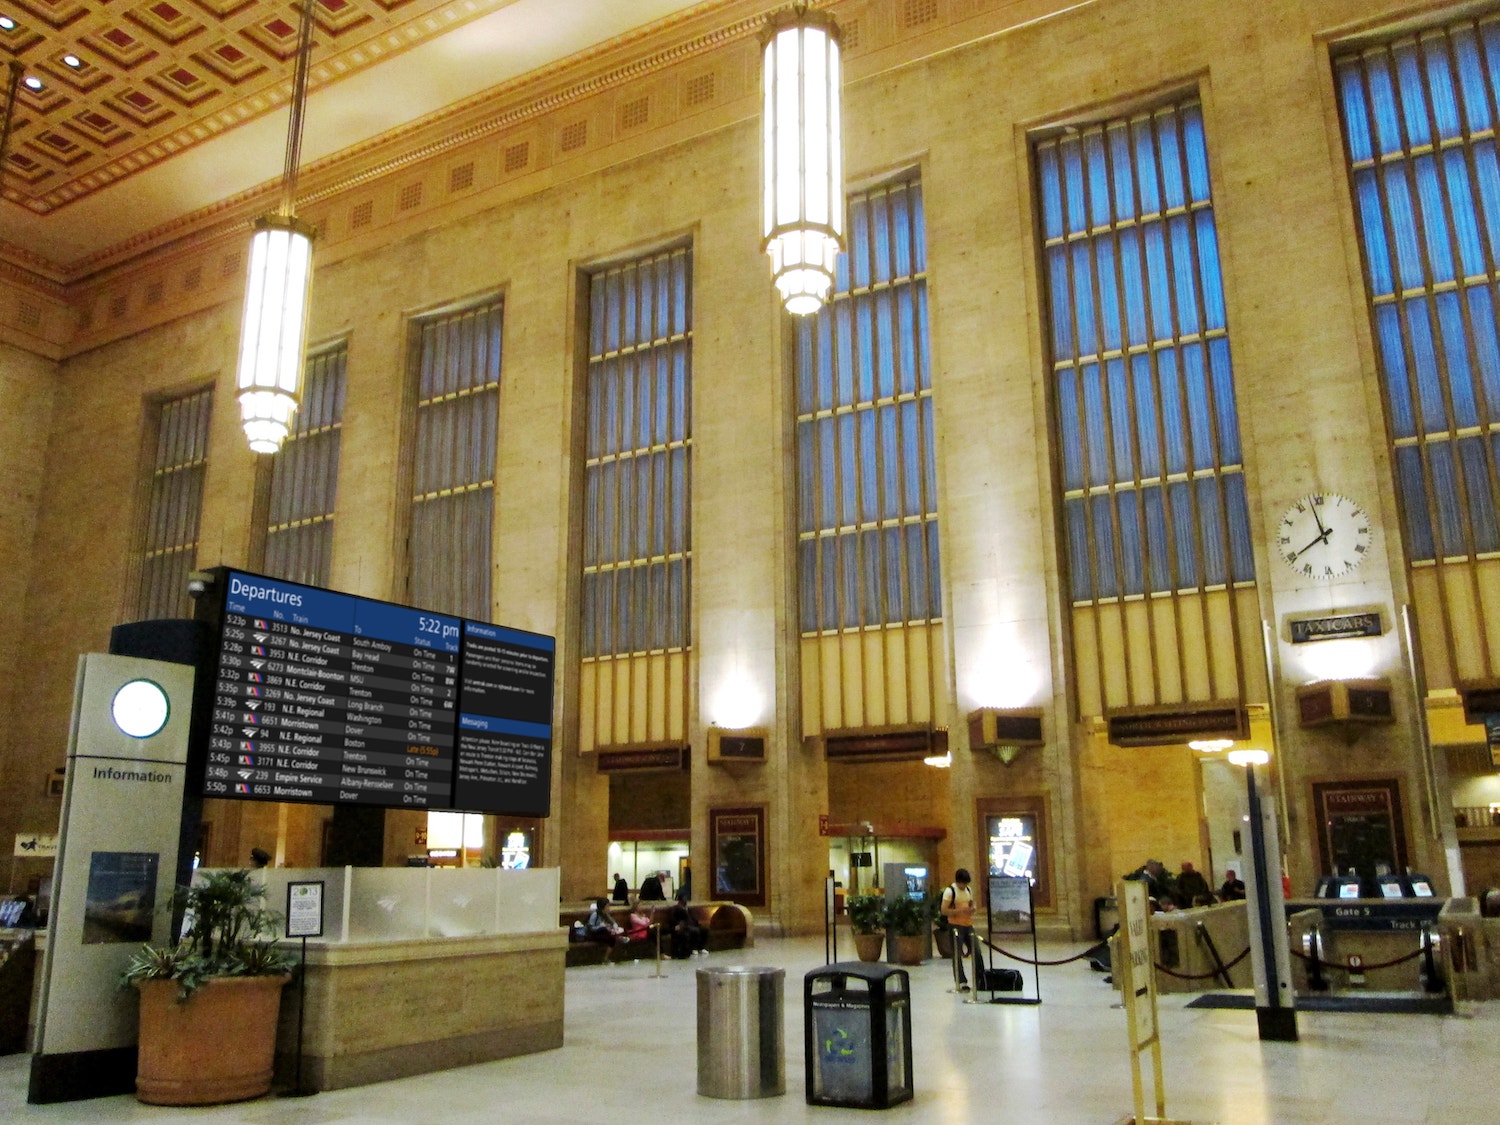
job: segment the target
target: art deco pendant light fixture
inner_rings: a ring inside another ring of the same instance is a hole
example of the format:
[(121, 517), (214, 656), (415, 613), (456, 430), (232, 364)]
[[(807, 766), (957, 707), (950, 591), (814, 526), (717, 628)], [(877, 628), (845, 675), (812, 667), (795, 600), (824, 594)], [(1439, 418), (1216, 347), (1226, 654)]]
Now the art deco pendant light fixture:
[(836, 257), (843, 247), (844, 204), (841, 131), (841, 62), (839, 29), (831, 16), (799, 4), (770, 16), (763, 34), (763, 216), (764, 246), (771, 258), (774, 282), (789, 313), (804, 315), (818, 311), (834, 284)]
[(294, 82), (279, 210), (257, 220), (251, 243), (239, 355), (237, 385), (243, 425), (251, 449), (258, 453), (275, 453), (289, 432), (291, 420), (299, 404), (300, 379), (303, 365), (311, 278), (312, 229), (295, 218), (295, 198), (316, 0), (302, 0)]

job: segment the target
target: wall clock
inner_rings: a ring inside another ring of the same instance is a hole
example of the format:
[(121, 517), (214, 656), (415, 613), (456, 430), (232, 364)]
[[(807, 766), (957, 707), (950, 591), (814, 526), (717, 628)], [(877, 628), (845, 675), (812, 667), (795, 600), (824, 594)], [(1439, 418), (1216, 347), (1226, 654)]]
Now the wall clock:
[(1334, 493), (1314, 493), (1296, 500), (1287, 510), (1281, 521), (1275, 546), (1281, 558), (1291, 569), (1304, 577), (1320, 580), (1328, 580), (1346, 575), (1358, 567), (1368, 552), (1371, 540), (1370, 518), (1357, 503), (1347, 497)]

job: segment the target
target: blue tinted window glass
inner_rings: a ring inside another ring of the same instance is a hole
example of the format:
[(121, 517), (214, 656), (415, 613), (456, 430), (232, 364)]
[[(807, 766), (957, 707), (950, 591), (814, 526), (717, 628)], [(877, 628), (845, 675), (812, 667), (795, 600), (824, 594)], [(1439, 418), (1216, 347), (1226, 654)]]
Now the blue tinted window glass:
[[(897, 183), (848, 197), (849, 269), (839, 274), (831, 298), (818, 313), (795, 321), (799, 498), (799, 596), (802, 628), (845, 629), (940, 616), (939, 565), (936, 553), (936, 480), (928, 350), (922, 194), (918, 181)], [(1067, 206), (1054, 152), (1049, 176), (1053, 232), (1062, 235)], [(1067, 245), (1057, 245), (1048, 257), (1055, 284), (1067, 287)], [(1073, 328), (1053, 340), (1060, 353)], [(815, 543), (816, 564), (804, 560)]]
[(1454, 29), (1450, 37), (1451, 48), (1458, 72), (1460, 111), (1469, 131), (1476, 132), (1490, 128), (1492, 120), (1487, 87), (1487, 79), (1473, 27), (1459, 27)]
[(1129, 595), (1138, 595), (1144, 592), (1144, 570), (1142, 524), (1139, 498), (1135, 490), (1131, 489), (1116, 494), (1116, 506), (1121, 544), (1120, 570), (1124, 594)]
[[(690, 331), (691, 250), (677, 248), (596, 272), (589, 279), (589, 365), (585, 411), (587, 433), (584, 484), (582, 613), (584, 654), (594, 657), (686, 646), (688, 642), (688, 569), (679, 556), (689, 548), (691, 343), (685, 336)], [(817, 498), (799, 496), (799, 523), (807, 523)], [(812, 354), (818, 342), (799, 339), (797, 350)], [(799, 396), (810, 403), (812, 391), (799, 389)], [(816, 457), (811, 450), (798, 457)]]
[(1399, 310), (1395, 304), (1386, 304), (1375, 307), (1375, 325), (1386, 389), (1392, 431), (1397, 438), (1415, 436), (1416, 430)]
[[(1471, 337), (1475, 355), (1474, 372), (1482, 388), (1483, 408), (1488, 419), (1500, 419), (1500, 335), (1488, 330), (1476, 330)], [(1466, 295), (1470, 308), (1471, 323), (1485, 329), (1494, 324), (1496, 313), (1492, 286), (1470, 288)]]
[[(1045, 247), (1053, 399), (1065, 497), (1069, 575), (1074, 601), (1200, 586), (1207, 573), (1253, 581), (1249, 554), (1235, 546), (1249, 529), (1243, 514), (1243, 481), (1232, 487), (1236, 500), (1221, 502), (1218, 475), (1241, 460), (1226, 309), (1201, 108), (1192, 101), (1132, 117), (1113, 120), (1036, 145), (1043, 239), (1058, 239), (1056, 222), (1073, 236)], [(1202, 475), (1198, 484), (1166, 483), (1166, 476), (1190, 471)]]
[(1254, 574), (1254, 564), (1247, 498), (1244, 477), (1238, 473), (1228, 473), (1223, 476), (1226, 509), (1231, 546), (1232, 579), (1237, 582), (1252, 581)]
[(1370, 126), (1360, 68), (1352, 62), (1344, 61), (1337, 66), (1336, 75), (1344, 109), (1345, 133), (1351, 159), (1356, 163), (1361, 163), (1370, 159), (1372, 155), (1369, 130)]
[(1389, 295), (1394, 289), (1390, 247), (1383, 220), (1383, 212), (1375, 172), (1365, 169), (1355, 173), (1354, 186), (1359, 219), (1364, 237), (1365, 253), (1370, 285), (1375, 296)]
[(1397, 477), (1409, 543), (1409, 556), (1414, 561), (1432, 560), (1435, 556), (1433, 536), (1426, 499), (1425, 474), (1417, 446), (1402, 446), (1395, 449)]
[(1476, 436), (1459, 439), (1458, 449), (1469, 505), (1470, 518), (1467, 522), (1473, 550), (1480, 553), (1493, 552), (1500, 548), (1500, 534), (1496, 522), (1496, 507), (1490, 485), (1485, 439)]
[(1070, 584), (1073, 600), (1086, 600), (1096, 596), (1092, 582), (1090, 556), (1088, 546), (1087, 512), (1084, 497), (1074, 497), (1065, 501), (1065, 512), (1067, 529)]

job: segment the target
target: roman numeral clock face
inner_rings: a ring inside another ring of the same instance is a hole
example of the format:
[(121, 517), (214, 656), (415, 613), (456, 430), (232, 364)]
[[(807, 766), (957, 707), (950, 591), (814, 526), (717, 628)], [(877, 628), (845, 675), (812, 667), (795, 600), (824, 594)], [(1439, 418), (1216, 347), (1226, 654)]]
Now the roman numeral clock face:
[(1369, 517), (1352, 499), (1333, 493), (1320, 493), (1306, 496), (1294, 502), (1281, 521), (1275, 546), (1282, 560), (1293, 570), (1304, 577), (1319, 580), (1330, 580), (1349, 574), (1359, 566), (1368, 552), (1371, 540), (1371, 529)]

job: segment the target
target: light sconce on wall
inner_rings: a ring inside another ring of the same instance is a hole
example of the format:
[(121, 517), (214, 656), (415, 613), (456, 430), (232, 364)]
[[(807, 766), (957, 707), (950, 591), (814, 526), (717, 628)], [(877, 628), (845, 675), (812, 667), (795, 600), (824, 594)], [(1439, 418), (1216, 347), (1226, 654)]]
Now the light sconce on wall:
[(770, 16), (763, 34), (763, 246), (770, 255), (774, 282), (788, 311), (801, 316), (817, 312), (833, 287), (837, 255), (843, 248), (844, 204), (841, 129), (841, 53), (839, 28), (831, 16), (799, 4)]
[(766, 750), (770, 732), (763, 728), (726, 729), (717, 727), (709, 727), (707, 734), (707, 760), (714, 763), (735, 762), (764, 763), (767, 757)]
[(1311, 728), (1328, 725), (1341, 726), (1353, 737), (1362, 726), (1373, 724), (1390, 724), (1395, 722), (1392, 687), (1386, 679), (1352, 679), (1344, 680), (1322, 681), (1297, 687), (1295, 691), (1300, 727)]
[(1197, 739), (1188, 741), (1189, 749), (1202, 753), (1220, 753), (1228, 750), (1235, 745), (1232, 739)]
[(297, 219), (294, 212), (313, 25), (313, 9), (318, 0), (303, 0), (280, 205), (278, 211), (258, 219), (251, 243), (239, 355), (237, 385), (243, 425), (250, 448), (257, 453), (275, 453), (290, 431), (291, 420), (299, 404), (311, 281), (312, 229)]
[(968, 715), (970, 747), (974, 750), (986, 749), (992, 751), (1001, 764), (1009, 766), (1024, 747), (1038, 747), (1045, 744), (1043, 725), (1043, 710), (1034, 708), (979, 708)]

